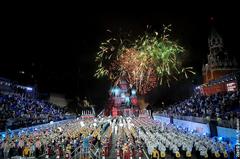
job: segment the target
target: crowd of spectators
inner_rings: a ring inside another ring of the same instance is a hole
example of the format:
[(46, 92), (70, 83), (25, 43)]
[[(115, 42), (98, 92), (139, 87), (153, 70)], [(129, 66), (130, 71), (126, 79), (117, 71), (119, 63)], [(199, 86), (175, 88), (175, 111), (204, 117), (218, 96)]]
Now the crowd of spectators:
[(27, 97), (19, 94), (12, 94), (10, 95), (0, 95), (0, 131), (4, 131), (6, 128), (9, 129), (14, 129), (24, 127), (28, 127), (34, 125), (40, 124), (47, 123), (51, 121), (55, 121), (62, 120), (64, 117), (65, 112), (64, 109), (45, 101)]
[(214, 94), (210, 96), (194, 95), (189, 98), (185, 100), (169, 106), (167, 108), (163, 108), (160, 112), (161, 114), (175, 116), (187, 116), (200, 117), (204, 117), (219, 118), (225, 120), (231, 120), (236, 117), (240, 115), (239, 113), (239, 109), (240, 95), (239, 91), (235, 91), (237, 92), (230, 92), (220, 93)]

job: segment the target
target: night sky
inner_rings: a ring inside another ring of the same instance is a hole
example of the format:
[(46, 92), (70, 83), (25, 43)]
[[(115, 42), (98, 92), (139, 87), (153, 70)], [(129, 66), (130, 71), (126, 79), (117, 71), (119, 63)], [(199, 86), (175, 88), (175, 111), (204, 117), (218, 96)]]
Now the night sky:
[[(151, 25), (156, 31), (160, 31), (163, 24), (173, 24), (171, 36), (179, 42), (185, 48), (187, 53), (185, 59), (187, 65), (194, 66), (194, 70), (197, 72), (197, 76), (192, 77), (192, 79), (173, 83), (171, 88), (163, 87), (154, 90), (150, 93), (151, 97), (150, 100), (156, 103), (163, 101), (167, 103), (171, 103), (190, 95), (193, 85), (201, 84), (201, 70), (202, 64), (206, 62), (206, 57), (208, 53), (208, 47), (207, 40), (211, 27), (210, 17), (214, 16), (214, 25), (219, 34), (223, 37), (225, 48), (232, 55), (236, 56), (239, 62), (238, 46), (236, 38), (239, 33), (239, 24), (237, 24), (237, 17), (232, 15), (224, 16), (211, 15), (197, 16), (173, 16), (155, 13), (143, 14), (99, 14), (89, 16), (81, 15), (77, 16), (66, 23), (60, 19), (56, 21), (51, 18), (46, 19), (40, 18), (16, 17), (7, 21), (4, 25), (5, 30), (0, 61), (0, 77), (4, 77), (19, 81), (24, 84), (37, 84), (40, 92), (55, 92), (64, 94), (68, 97), (80, 96), (80, 98), (87, 96), (93, 103), (102, 104), (107, 96), (107, 91), (110, 87), (110, 83), (105, 79), (95, 79), (93, 76), (96, 66), (94, 59), (99, 45), (107, 36), (106, 30), (109, 29), (114, 32), (125, 32), (132, 31), (137, 34), (145, 31), (147, 25)], [(18, 72), (24, 70), (25, 74), (23, 75)]]

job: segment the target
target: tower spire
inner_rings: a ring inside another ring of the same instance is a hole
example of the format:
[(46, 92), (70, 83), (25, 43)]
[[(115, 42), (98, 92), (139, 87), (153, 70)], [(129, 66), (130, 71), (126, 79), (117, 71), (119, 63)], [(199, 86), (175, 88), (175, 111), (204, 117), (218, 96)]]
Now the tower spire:
[(205, 83), (212, 80), (217, 79), (220, 77), (221, 77), (226, 74), (236, 71), (237, 65), (238, 65), (236, 59), (232, 58), (224, 48), (224, 45), (222, 37), (219, 35), (215, 27), (214, 22), (215, 24), (214, 17), (211, 17), (209, 18), (210, 22), (210, 28), (211, 28), (208, 40), (209, 53), (207, 57), (208, 62), (202, 67), (202, 71), (204, 82)]
[(222, 65), (221, 58), (223, 55), (221, 55), (226, 53), (223, 53), (224, 47), (223, 40), (221, 36), (219, 35), (214, 26), (214, 17), (210, 17), (211, 30), (208, 39), (208, 45), (209, 49), (208, 62), (210, 68), (213, 68), (218, 67)]

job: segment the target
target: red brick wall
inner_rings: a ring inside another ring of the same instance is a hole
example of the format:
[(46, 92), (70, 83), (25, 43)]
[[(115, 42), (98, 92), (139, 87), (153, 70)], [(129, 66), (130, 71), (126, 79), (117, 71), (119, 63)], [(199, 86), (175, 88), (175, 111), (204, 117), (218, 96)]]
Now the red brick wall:
[(206, 72), (203, 72), (203, 83), (207, 83), (212, 80), (215, 80), (223, 76), (233, 72), (237, 70), (226, 69), (226, 70), (221, 69), (223, 70), (213, 70), (211, 74), (211, 71), (209, 70), (206, 75)]

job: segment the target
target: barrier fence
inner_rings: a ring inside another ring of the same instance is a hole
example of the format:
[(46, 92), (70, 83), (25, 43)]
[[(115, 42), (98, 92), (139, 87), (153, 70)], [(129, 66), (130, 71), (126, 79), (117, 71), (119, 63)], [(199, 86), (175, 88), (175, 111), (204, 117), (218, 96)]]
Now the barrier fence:
[[(194, 122), (206, 124), (208, 124), (210, 120), (210, 117), (202, 117), (186, 116), (181, 116), (175, 115), (171, 116), (166, 114), (158, 113), (154, 113), (154, 116), (158, 116), (170, 118), (176, 119), (189, 121)], [(218, 124), (217, 126), (221, 127), (230, 128), (236, 129), (237, 123), (237, 118), (236, 118), (232, 120), (223, 120), (219, 118), (215, 118), (217, 119), (213, 119), (211, 120), (216, 120)]]

